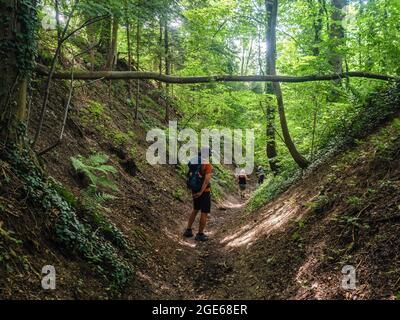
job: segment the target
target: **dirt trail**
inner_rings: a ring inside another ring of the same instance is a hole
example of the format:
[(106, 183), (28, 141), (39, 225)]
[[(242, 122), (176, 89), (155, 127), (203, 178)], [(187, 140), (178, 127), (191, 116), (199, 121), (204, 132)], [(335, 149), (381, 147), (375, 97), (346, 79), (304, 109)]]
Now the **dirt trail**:
[[(185, 252), (185, 257), (179, 262), (181, 267), (184, 271), (185, 277), (180, 285), (184, 286), (185, 298), (190, 299), (221, 299), (230, 297), (230, 288), (238, 282), (237, 275), (234, 269), (234, 260), (236, 253), (227, 246), (223, 240), (233, 232), (227, 225), (232, 226), (242, 216), (246, 201), (251, 191), (255, 189), (255, 185), (250, 185), (246, 199), (241, 199), (238, 193), (228, 194), (221, 203), (213, 203), (211, 213), (207, 225), (206, 232), (210, 239), (206, 242), (196, 242), (194, 238), (185, 239), (184, 237), (180, 244)], [(176, 232), (181, 233), (185, 228), (187, 220), (183, 219), (180, 226)], [(195, 232), (198, 225), (198, 216), (193, 227)]]

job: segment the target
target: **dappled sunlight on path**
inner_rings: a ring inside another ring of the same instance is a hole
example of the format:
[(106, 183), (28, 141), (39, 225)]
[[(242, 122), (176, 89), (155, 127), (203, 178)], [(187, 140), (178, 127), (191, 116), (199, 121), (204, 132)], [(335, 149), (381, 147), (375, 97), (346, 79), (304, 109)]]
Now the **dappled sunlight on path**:
[(272, 203), (266, 206), (260, 214), (259, 219), (248, 223), (232, 233), (232, 235), (226, 237), (221, 240), (221, 243), (231, 248), (245, 246), (249, 246), (255, 242), (259, 238), (266, 235), (272, 231), (280, 227), (290, 220), (299, 210), (300, 206), (297, 202), (295, 197)]

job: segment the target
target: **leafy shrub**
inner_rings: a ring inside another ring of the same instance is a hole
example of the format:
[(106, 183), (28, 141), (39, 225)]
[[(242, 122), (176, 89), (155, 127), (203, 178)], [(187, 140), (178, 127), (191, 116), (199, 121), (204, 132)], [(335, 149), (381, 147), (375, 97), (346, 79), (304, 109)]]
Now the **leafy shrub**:
[(109, 135), (109, 137), (113, 142), (116, 145), (122, 145), (134, 139), (135, 136), (133, 131), (128, 131), (127, 133), (117, 130), (113, 130)]
[(342, 122), (337, 123), (335, 127), (324, 135), (321, 138), (320, 144), (321, 148), (329, 148), (334, 145), (341, 145), (353, 143), (359, 139), (363, 138), (375, 128), (386, 120), (394, 115), (399, 111), (400, 95), (400, 83), (395, 83), (381, 89), (367, 96), (366, 100), (355, 102), (355, 107), (351, 112), (347, 112)]
[(50, 178), (49, 181), (49, 185), (56, 190), (63, 199), (72, 207), (76, 207), (78, 203), (77, 198), (59, 182), (52, 178)]
[(279, 175), (271, 177), (260, 186), (252, 195), (246, 207), (246, 212), (251, 212), (261, 207), (273, 199), (280, 194), (284, 192), (295, 182), (301, 177), (301, 170), (293, 170), (295, 171), (283, 173)]
[(99, 102), (97, 102), (92, 100), (88, 102), (90, 103), (89, 104), (86, 110), (87, 110), (87, 112), (93, 116), (93, 117), (98, 119), (98, 118), (102, 117), (105, 111), (105, 109), (103, 105)]
[(365, 223), (362, 223), (361, 219), (360, 218), (348, 215), (343, 215), (345, 216), (337, 216), (332, 218), (331, 220), (333, 221), (337, 221), (337, 222), (346, 226), (346, 225), (354, 227), (361, 229), (368, 229), (369, 227), (369, 225)]
[(359, 207), (363, 202), (362, 198), (361, 198), (357, 196), (350, 196), (346, 199), (346, 203), (351, 206), (354, 207)]
[(221, 188), (222, 190), (227, 191), (234, 191), (235, 189), (235, 180), (233, 174), (222, 165), (218, 164), (214, 164), (214, 170), (213, 179), (217, 185), (218, 184)]
[(182, 202), (183, 202), (185, 191), (183, 189), (177, 188), (179, 189), (174, 190), (172, 194), (173, 198), (174, 198), (179, 201)]
[(101, 103), (96, 101), (90, 100), (86, 107), (79, 110), (79, 115), (82, 123), (86, 125), (90, 125), (90, 127), (94, 127), (101, 132), (106, 134), (108, 126), (106, 125), (111, 119), (105, 112), (105, 106)]

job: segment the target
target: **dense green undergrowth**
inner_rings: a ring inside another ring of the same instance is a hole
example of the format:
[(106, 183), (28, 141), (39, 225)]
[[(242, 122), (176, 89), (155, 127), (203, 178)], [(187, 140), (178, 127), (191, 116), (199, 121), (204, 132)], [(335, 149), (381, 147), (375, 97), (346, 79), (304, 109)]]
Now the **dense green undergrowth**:
[(60, 245), (60, 249), (83, 259), (93, 265), (97, 273), (103, 277), (108, 283), (108, 289), (112, 292), (117, 292), (123, 288), (135, 273), (132, 264), (137, 257), (135, 250), (128, 245), (121, 232), (113, 224), (102, 218), (100, 226), (79, 217), (78, 211), (83, 210), (87, 215), (90, 210), (93, 217), (97, 215), (93, 208), (87, 206), (82, 210), (79, 200), (75, 197), (59, 183), (51, 178), (47, 178), (32, 161), (28, 153), (19, 151), (15, 148), (9, 148), (5, 155), (5, 159), (10, 165), (14, 174), (23, 182), (23, 191), (27, 202), (35, 209), (35, 213), (46, 215), (54, 232), (50, 232), (50, 237), (54, 237), (53, 240)]
[[(321, 140), (321, 150), (317, 153), (314, 163), (310, 166), (310, 170), (322, 164), (333, 155), (342, 150), (360, 143), (362, 139), (386, 121), (394, 117), (400, 111), (400, 84), (395, 83), (369, 95), (369, 96), (363, 104), (356, 105), (353, 112), (349, 114), (345, 122), (340, 123)], [(289, 188), (294, 183), (301, 179), (303, 171), (294, 166), (287, 166), (284, 171), (275, 176), (270, 175), (263, 185), (258, 188), (252, 195), (246, 207), (246, 212), (251, 212), (261, 207)]]

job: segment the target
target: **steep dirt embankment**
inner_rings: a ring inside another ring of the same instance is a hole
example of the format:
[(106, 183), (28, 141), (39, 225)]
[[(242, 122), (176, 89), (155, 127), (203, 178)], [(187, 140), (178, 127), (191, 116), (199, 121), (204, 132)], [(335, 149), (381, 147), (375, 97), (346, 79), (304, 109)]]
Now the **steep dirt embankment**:
[[(90, 248), (75, 248), (68, 251), (54, 235), (54, 222), (60, 215), (58, 208), (41, 209), (33, 205), (25, 182), (21, 181), (7, 161), (0, 161), (0, 247), (0, 298), (105, 298), (110, 295), (131, 298), (144, 298), (164, 295), (180, 297), (179, 288), (169, 287), (182, 271), (175, 268), (171, 260), (176, 260), (177, 250), (169, 245), (170, 229), (175, 229), (190, 208), (184, 203), (189, 203), (183, 180), (173, 166), (150, 166), (145, 159), (145, 154), (148, 144), (145, 140), (147, 129), (165, 126), (164, 118), (166, 101), (159, 98), (159, 91), (155, 85), (147, 82), (141, 82), (141, 95), (138, 120), (134, 120), (134, 108), (127, 100), (127, 86), (125, 82), (112, 83), (97, 81), (88, 83), (76, 83), (69, 116), (63, 142), (56, 148), (44, 155), (41, 160), (46, 173), (59, 181), (68, 192), (63, 191), (72, 203), (81, 197), (88, 182), (73, 171), (70, 158), (102, 153), (110, 157), (109, 164), (115, 167), (117, 171), (111, 178), (120, 191), (111, 193), (117, 198), (108, 200), (102, 206), (109, 208), (105, 218), (122, 231), (133, 252), (126, 254), (117, 248), (112, 250), (122, 257), (135, 273), (123, 290), (110, 290), (110, 281), (105, 279), (102, 270), (98, 271), (98, 258), (90, 255)], [(41, 150), (57, 141), (68, 96), (68, 82), (56, 82), (52, 85), (49, 106), (45, 115), (43, 131), (35, 149)], [(29, 130), (32, 137), (37, 126), (43, 94), (44, 79), (35, 83)], [(47, 291), (41, 289), (42, 268), (46, 265), (54, 265), (57, 273), (57, 290)], [(78, 210), (77, 214), (80, 221), (90, 223), (93, 234), (100, 235), (100, 229), (86, 213)], [(169, 106), (170, 119), (180, 118), (174, 108)], [(122, 277), (115, 269), (112, 276), (118, 280)], [(85, 255), (77, 254), (79, 250), (89, 253)]]
[[(186, 298), (218, 299), (399, 299), (400, 285), (400, 241), (398, 236), (400, 229), (400, 117), (351, 149), (330, 159), (304, 175), (303, 179), (261, 209), (249, 214), (245, 210), (246, 203), (240, 201), (236, 194), (228, 195), (223, 204), (213, 209), (208, 228), (212, 240), (206, 243), (200, 243), (176, 236), (176, 241), (187, 254), (183, 260), (178, 261), (181, 269), (185, 270), (190, 285), (185, 287)], [(346, 290), (342, 288), (342, 268), (347, 265), (355, 266), (356, 275), (356, 290)]]
[[(241, 210), (233, 212), (234, 218), (224, 222), (216, 236), (229, 269), (217, 285), (210, 289), (208, 297), (217, 298), (289, 299), (367, 299), (376, 298), (393, 299), (399, 297), (400, 287), (400, 211), (400, 120), (398, 117), (389, 125), (381, 129), (353, 149), (331, 159), (308, 174), (298, 183), (259, 210), (248, 215)], [(340, 272), (345, 265), (355, 266), (357, 283), (355, 290), (343, 290), (341, 286), (343, 274)]]

